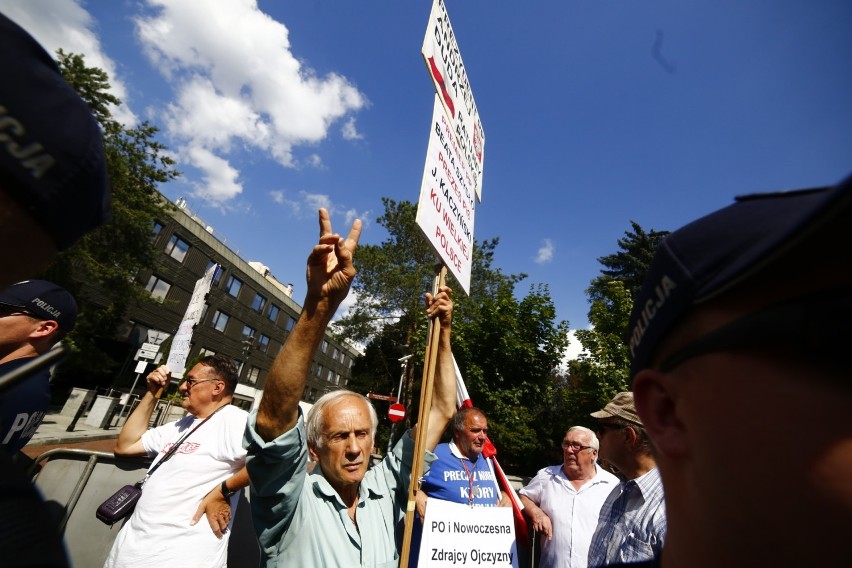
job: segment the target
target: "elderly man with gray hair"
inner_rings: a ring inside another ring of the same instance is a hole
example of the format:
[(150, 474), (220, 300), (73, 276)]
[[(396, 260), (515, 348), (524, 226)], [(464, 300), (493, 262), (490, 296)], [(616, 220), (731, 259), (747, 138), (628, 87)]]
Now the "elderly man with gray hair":
[(541, 469), (528, 485), (520, 490), (520, 499), (524, 506), (524, 513), (529, 519), (534, 529), (541, 534), (541, 557), (540, 568), (586, 568), (590, 543), (597, 524), (600, 509), (607, 497), (618, 482), (618, 478), (596, 464), (600, 443), (592, 430), (579, 426), (573, 426), (567, 431), (562, 441), (563, 463)]
[[(314, 354), (334, 313), (348, 293), (356, 272), (352, 260), (361, 231), (361, 222), (355, 220), (346, 239), (333, 232), (328, 211), (319, 209), (320, 237), (308, 258), (307, 277), (308, 290), (301, 315), (271, 369), (258, 412), (249, 417), (245, 440), (248, 450), (248, 466), (252, 487), (251, 508), (266, 567), (289, 565), (325, 567), (398, 566), (399, 548), (396, 530), (405, 513), (415, 442), (408, 432), (380, 464), (368, 469), (377, 423), (376, 411), (364, 396), (350, 391), (331, 392), (320, 399), (304, 418), (298, 404)], [(450, 288), (442, 287), (436, 295), (426, 294), (426, 314), (439, 326), (438, 359), (428, 427), (423, 433), (428, 462), (435, 459), (432, 452), (455, 411), (455, 376), (450, 347), (450, 330), (453, 305)], [(307, 473), (308, 453), (318, 466)]]

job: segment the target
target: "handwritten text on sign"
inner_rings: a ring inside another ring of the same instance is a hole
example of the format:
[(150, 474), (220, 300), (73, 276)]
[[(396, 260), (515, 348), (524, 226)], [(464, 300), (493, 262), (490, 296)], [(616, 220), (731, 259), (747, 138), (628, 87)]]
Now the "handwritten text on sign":
[(455, 567), (460, 565), (473, 566), (518, 567), (518, 562), (512, 511), (511, 507), (476, 507), (435, 499), (429, 499), (423, 524), (423, 533), (418, 564), (419, 568), (428, 567), (432, 568)]
[(421, 52), (438, 94), (446, 109), (452, 125), (450, 129), (456, 136), (462, 156), (470, 172), (471, 182), (470, 186), (481, 202), (481, 193), (485, 136), (456, 38), (449, 19), (444, 0), (434, 0)]
[(451, 126), (436, 95), (434, 105), (431, 131), (421, 188), (416, 220), (435, 250), (465, 290), (469, 295), (472, 252), (473, 247), (474, 209), (475, 202), (472, 191), (472, 178), (451, 131)]

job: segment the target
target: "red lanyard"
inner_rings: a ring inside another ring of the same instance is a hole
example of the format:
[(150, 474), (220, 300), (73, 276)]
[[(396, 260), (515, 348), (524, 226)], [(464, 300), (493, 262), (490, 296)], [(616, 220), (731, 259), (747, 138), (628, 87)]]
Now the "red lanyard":
[(474, 480), (475, 474), (477, 470), (478, 464), (474, 466), (473, 473), (468, 467), (465, 458), (460, 458), (464, 469), (467, 475), (469, 484), (469, 506), (473, 507), (474, 497)]

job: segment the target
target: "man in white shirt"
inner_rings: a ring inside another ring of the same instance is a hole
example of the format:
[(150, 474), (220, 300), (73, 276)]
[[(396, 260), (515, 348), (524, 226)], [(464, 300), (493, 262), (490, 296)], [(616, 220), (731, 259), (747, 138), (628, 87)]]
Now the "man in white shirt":
[[(229, 530), (239, 491), (249, 483), (242, 440), (248, 413), (230, 404), (238, 381), (234, 362), (220, 354), (204, 358), (188, 372), (179, 389), (184, 396), (182, 405), (190, 414), (182, 419), (148, 431), (148, 424), (162, 388), (168, 384), (170, 372), (163, 365), (147, 376), (148, 390), (121, 430), (114, 450), (116, 455), (128, 456), (141, 455), (157, 456), (152, 466), (158, 463), (175, 443), (180, 443), (178, 450), (149, 477), (134, 511), (117, 536), (105, 564), (105, 568), (187, 566), (222, 567), (226, 565)], [(200, 520), (205, 514), (207, 522)]]
[(519, 494), (524, 507), (524, 513), (530, 520), (534, 529), (541, 534), (541, 557), (540, 568), (586, 568), (591, 539), (596, 527), (601, 507), (609, 494), (618, 483), (618, 478), (596, 465), (599, 443), (594, 433), (586, 427), (574, 426), (567, 431), (563, 439), (563, 464), (543, 468)]

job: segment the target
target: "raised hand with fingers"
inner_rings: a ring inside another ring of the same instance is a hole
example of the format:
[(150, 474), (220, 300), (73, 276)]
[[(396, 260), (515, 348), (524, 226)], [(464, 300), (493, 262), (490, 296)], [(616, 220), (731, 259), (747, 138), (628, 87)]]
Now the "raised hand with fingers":
[(330, 305), (336, 307), (345, 299), (356, 273), (353, 263), (353, 255), (359, 239), (362, 227), (361, 221), (356, 219), (351, 226), (349, 234), (345, 239), (333, 232), (329, 212), (322, 207), (319, 211), (320, 240), (308, 257), (307, 272), (308, 297), (316, 301), (328, 301)]

